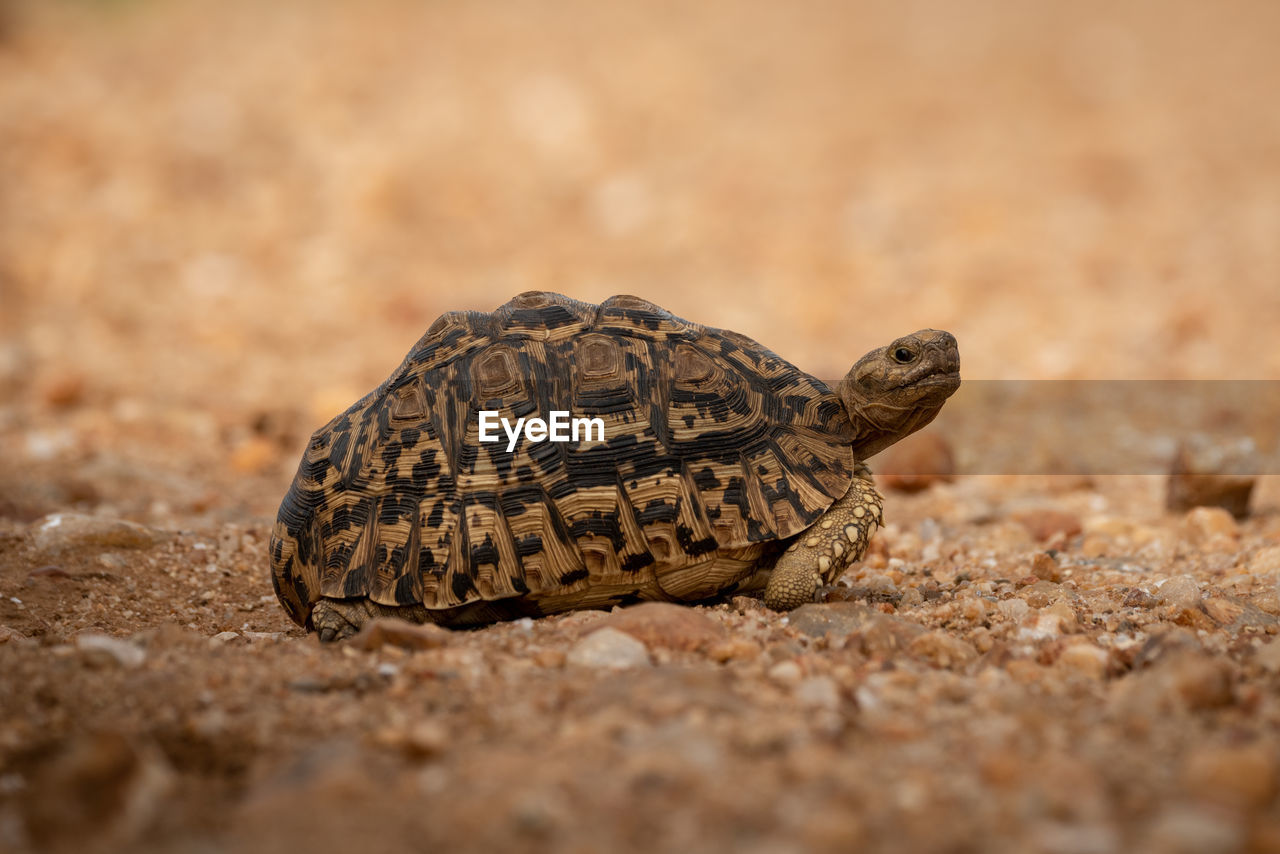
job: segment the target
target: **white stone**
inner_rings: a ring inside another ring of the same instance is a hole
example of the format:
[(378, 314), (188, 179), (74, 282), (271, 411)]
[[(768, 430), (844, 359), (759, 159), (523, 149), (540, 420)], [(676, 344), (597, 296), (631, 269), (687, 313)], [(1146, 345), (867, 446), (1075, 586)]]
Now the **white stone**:
[(1201, 602), (1201, 596), (1199, 588), (1195, 580), (1189, 576), (1178, 576), (1167, 580), (1158, 588), (1157, 595), (1162, 603), (1176, 606), (1186, 609), (1193, 609), (1199, 606)]
[(794, 694), (798, 702), (803, 706), (810, 708), (820, 708), (834, 710), (838, 708), (840, 704), (839, 690), (834, 680), (827, 676), (812, 676), (803, 679), (795, 686)]
[(610, 627), (605, 627), (588, 634), (576, 643), (569, 651), (566, 658), (567, 664), (593, 668), (614, 669), (625, 669), (647, 666), (651, 663), (648, 651), (643, 643), (629, 634)]
[(73, 513), (59, 513), (47, 517), (35, 525), (33, 541), (36, 548), (43, 555), (52, 556), (77, 548), (92, 548), (96, 551), (106, 548), (129, 549), (146, 548), (155, 544), (159, 538), (155, 532), (144, 526), (121, 519), (99, 517)]
[(128, 668), (136, 668), (145, 661), (146, 654), (143, 649), (128, 641), (97, 633), (83, 633), (74, 638), (76, 649), (82, 654), (87, 662), (97, 665), (116, 665)]
[(770, 679), (780, 684), (789, 685), (795, 685), (800, 682), (803, 674), (799, 665), (793, 661), (783, 661), (773, 665), (766, 673)]

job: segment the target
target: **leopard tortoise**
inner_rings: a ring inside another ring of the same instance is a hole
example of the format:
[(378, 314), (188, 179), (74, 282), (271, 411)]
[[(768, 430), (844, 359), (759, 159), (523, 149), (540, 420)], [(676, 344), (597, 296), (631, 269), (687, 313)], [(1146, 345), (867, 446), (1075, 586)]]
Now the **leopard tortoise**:
[[(377, 615), (456, 626), (646, 600), (697, 601), (735, 591), (764, 590), (764, 603), (780, 611), (802, 605), (862, 556), (881, 519), (881, 502), (863, 460), (930, 422), (960, 383), (958, 346), (950, 333), (923, 329), (862, 357), (832, 390), (745, 335), (688, 322), (641, 298), (617, 295), (596, 306), (551, 293), (525, 292), (491, 313), (449, 312), (438, 318), (387, 381), (313, 434), (275, 523), (270, 548), (275, 593), (292, 619), (328, 641), (347, 637)], [(479, 411), (495, 411), (511, 420), (560, 410), (604, 420), (604, 441), (553, 441), (479, 442)]]

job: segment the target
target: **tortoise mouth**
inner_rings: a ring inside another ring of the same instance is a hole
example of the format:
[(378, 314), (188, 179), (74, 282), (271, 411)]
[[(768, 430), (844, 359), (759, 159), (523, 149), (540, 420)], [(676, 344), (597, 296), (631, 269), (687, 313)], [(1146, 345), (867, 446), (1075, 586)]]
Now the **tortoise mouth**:
[(903, 383), (897, 388), (946, 388), (953, 392), (961, 383), (959, 370), (945, 372), (933, 373), (915, 380), (911, 380)]

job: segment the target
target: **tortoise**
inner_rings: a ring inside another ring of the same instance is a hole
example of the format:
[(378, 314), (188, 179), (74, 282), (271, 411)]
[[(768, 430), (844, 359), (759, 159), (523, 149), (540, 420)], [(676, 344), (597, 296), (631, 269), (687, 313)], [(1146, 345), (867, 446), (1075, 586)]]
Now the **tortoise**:
[[(270, 548), (274, 590), (291, 619), (328, 641), (348, 637), (377, 615), (454, 627), (648, 600), (696, 602), (735, 592), (762, 590), (766, 606), (785, 611), (809, 601), (862, 555), (882, 519), (881, 502), (863, 460), (930, 422), (960, 383), (957, 343), (947, 331), (921, 330), (864, 355), (832, 389), (745, 335), (690, 322), (636, 296), (618, 295), (596, 306), (549, 292), (521, 293), (493, 312), (448, 312), (436, 320), (388, 379), (312, 435), (274, 525)], [(603, 421), (604, 435), (552, 442), (527, 430), (522, 438), (480, 442), (481, 411), (514, 421), (558, 411)]]

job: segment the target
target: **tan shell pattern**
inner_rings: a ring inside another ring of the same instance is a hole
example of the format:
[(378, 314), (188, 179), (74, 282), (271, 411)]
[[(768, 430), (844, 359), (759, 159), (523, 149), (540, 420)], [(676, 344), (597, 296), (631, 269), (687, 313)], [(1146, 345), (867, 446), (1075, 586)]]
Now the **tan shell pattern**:
[[(314, 433), (274, 525), (270, 554), (276, 593), (294, 621), (306, 626), (318, 597), (366, 598), (381, 605), (452, 609), (481, 601), (552, 598), (562, 605), (596, 586), (650, 588), (668, 573), (710, 562), (712, 553), (788, 538), (807, 527), (848, 488), (854, 470), (850, 426), (838, 400), (826, 386), (745, 336), (688, 322), (636, 296), (616, 296), (597, 306), (550, 293), (528, 292), (490, 313), (452, 312), (439, 317), (386, 382)], [(508, 417), (547, 416), (553, 409), (605, 420), (605, 442), (521, 442), (510, 454), (506, 442), (478, 442), (478, 409)]]

